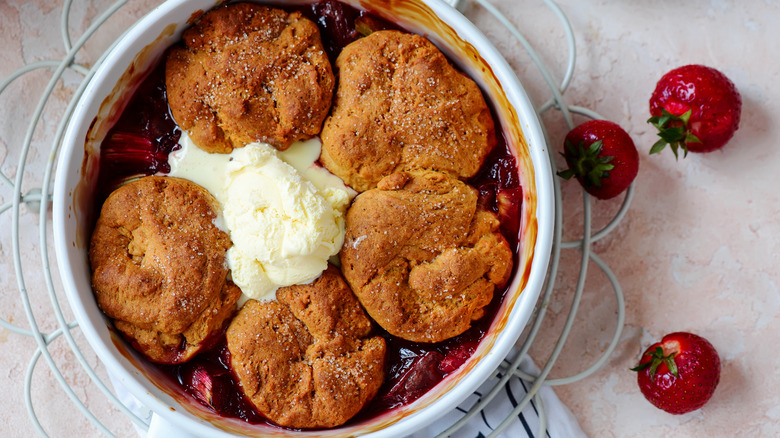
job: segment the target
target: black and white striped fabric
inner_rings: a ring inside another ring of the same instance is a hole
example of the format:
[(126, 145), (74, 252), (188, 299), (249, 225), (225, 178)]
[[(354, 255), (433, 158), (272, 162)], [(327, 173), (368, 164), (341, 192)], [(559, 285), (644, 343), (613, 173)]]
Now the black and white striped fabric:
[[(497, 435), (502, 438), (586, 438), (575, 417), (560, 400), (550, 387), (542, 387), (539, 392), (547, 422), (546, 430), (540, 436), (539, 412), (540, 408), (533, 399), (511, 423), (508, 427)], [(499, 394), (478, 414), (472, 417), (465, 425), (450, 436), (452, 438), (483, 438), (489, 436), (495, 429), (510, 414), (527, 393), (530, 384), (514, 376), (504, 386)], [(408, 438), (428, 438), (438, 436), (461, 418), (486, 394), (501, 380), (501, 374), (485, 382), (469, 397), (454, 410), (428, 427), (413, 434)], [(539, 370), (527, 355), (521, 360), (520, 369), (530, 374), (537, 374)]]

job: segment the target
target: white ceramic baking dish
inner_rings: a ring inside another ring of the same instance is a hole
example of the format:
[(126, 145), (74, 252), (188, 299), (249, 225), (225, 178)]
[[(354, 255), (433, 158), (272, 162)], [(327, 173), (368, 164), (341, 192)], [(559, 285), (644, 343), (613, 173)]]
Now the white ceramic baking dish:
[(459, 369), (413, 403), (359, 423), (324, 431), (291, 431), (265, 426), (253, 426), (238, 420), (220, 418), (182, 394), (158, 376), (159, 372), (142, 359), (113, 334), (109, 323), (96, 304), (90, 284), (90, 272), (87, 256), (90, 227), (95, 213), (92, 209), (100, 142), (147, 69), (158, 61), (166, 47), (174, 43), (197, 14), (214, 6), (215, 0), (170, 0), (158, 7), (132, 27), (110, 53), (89, 84), (73, 114), (59, 154), (54, 191), (53, 221), (56, 253), (67, 297), (84, 336), (108, 370), (130, 393), (155, 412), (155, 434), (162, 429), (175, 430), (177, 436), (275, 436), (342, 437), (350, 436), (401, 437), (411, 433), (451, 410), (488, 378), (515, 343), (531, 315), (544, 282), (552, 242), (554, 209), (552, 177), (544, 136), (536, 113), (516, 75), (490, 42), (461, 13), (439, 0), (346, 0), (352, 7), (366, 8), (410, 30), (427, 36), (479, 84), (492, 103), (509, 145), (517, 157), (518, 170), (524, 193), (519, 240), (522, 247), (518, 265), (509, 290), (489, 330), (473, 356)]

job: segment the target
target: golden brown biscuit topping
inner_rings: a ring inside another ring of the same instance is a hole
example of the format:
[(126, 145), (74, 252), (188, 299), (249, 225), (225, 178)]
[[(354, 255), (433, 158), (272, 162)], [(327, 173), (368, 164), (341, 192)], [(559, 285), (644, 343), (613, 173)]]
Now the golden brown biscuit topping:
[(248, 301), (234, 318), (227, 332), (227, 341), (231, 356), (231, 366), (238, 377), (247, 396), (260, 412), (276, 423), (286, 427), (303, 428), (333, 427), (342, 424), (352, 417), (375, 396), (384, 379), (385, 341), (380, 337), (370, 337), (371, 323), (337, 269), (331, 265), (320, 278), (309, 284), (286, 287), (277, 290), (277, 302)]
[(358, 192), (374, 188), (379, 180), (397, 170), (434, 169), (464, 178), (473, 177), (496, 142), (493, 121), (484, 98), (474, 81), (456, 70), (436, 47), (422, 36), (395, 31), (377, 31), (346, 46), (336, 61), (339, 77), (339, 85), (331, 116), (326, 120), (322, 133), (323, 147), (321, 160), (325, 166)]
[(183, 35), (183, 45), (172, 48), (166, 60), (166, 85), (171, 112), (181, 128), (189, 132), (196, 144), (208, 152), (227, 153), (250, 142), (264, 142), (283, 150), (295, 141), (309, 138), (319, 133), (330, 106), (335, 81), (329, 61), (324, 51), (317, 26), (298, 12), (290, 12), (249, 3), (235, 3), (209, 11)]
[(212, 196), (199, 186), (184, 179), (150, 176), (131, 182), (114, 191), (104, 203), (91, 239), (89, 255), (92, 271), (93, 288), (101, 309), (115, 321), (115, 326), (132, 339), (136, 347), (155, 362), (174, 363), (185, 361), (195, 353), (208, 335), (222, 327), (224, 321), (232, 315), (241, 290), (228, 281), (225, 254), (231, 243), (228, 235), (213, 224), (218, 206)]
[(377, 188), (358, 195), (348, 213), (345, 243), (340, 255), (344, 276), (371, 317), (388, 332), (404, 339), (421, 342), (437, 342), (457, 335), (469, 328), (472, 321), (481, 318), (495, 288), (504, 284), (510, 275), (512, 264), (512, 253), (507, 242), (499, 231), (499, 223), (494, 214), (477, 208), (477, 190), (456, 179), (436, 171), (417, 171), (392, 174), (380, 181)]

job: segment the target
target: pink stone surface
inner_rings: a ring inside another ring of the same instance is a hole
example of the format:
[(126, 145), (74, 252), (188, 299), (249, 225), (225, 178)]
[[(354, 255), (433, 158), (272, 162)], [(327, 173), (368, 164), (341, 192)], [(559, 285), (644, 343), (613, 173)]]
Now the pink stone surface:
[[(780, 376), (776, 346), (780, 341), (778, 249), (780, 199), (774, 186), (780, 163), (776, 148), (780, 120), (779, 76), (780, 4), (770, 1), (635, 2), (596, 0), (562, 0), (558, 2), (573, 27), (578, 57), (573, 78), (565, 96), (569, 104), (589, 108), (627, 129), (640, 151), (640, 169), (630, 210), (618, 228), (592, 248), (611, 267), (624, 290), (627, 317), (620, 342), (603, 367), (588, 378), (555, 388), (589, 436), (611, 437), (702, 436), (780, 436)], [(676, 160), (669, 150), (653, 157), (646, 154), (656, 137), (648, 123), (648, 99), (658, 78), (671, 68), (695, 62), (715, 67), (731, 78), (743, 95), (741, 130), (723, 150)], [(692, 331), (709, 339), (721, 353), (722, 380), (712, 400), (701, 410), (677, 417), (658, 410), (642, 399), (630, 370), (642, 349), (669, 331)], [(9, 0), (0, 2), (0, 81), (25, 64), (47, 59), (61, 59), (65, 53), (60, 30), (61, 2)], [(574, 327), (550, 377), (566, 377), (585, 369), (607, 346), (615, 329), (617, 305), (605, 275), (591, 265)], [(0, 436), (31, 437), (37, 432), (25, 406), (25, 380), (36, 350), (34, 339), (0, 328)], [(0, 98), (0, 168), (8, 178), (15, 179), (22, 147), (38, 98), (50, 79), (50, 70), (41, 70), (14, 82)], [(69, 400), (43, 359), (32, 369), (31, 400), (43, 430), (53, 437), (100, 436), (100, 432)], [(559, 82), (563, 78), (568, 48), (560, 23), (541, 0), (492, 0), (521, 29)], [(22, 205), (19, 224), (19, 249), (24, 285), (40, 331), (51, 333), (58, 325), (41, 271), (38, 225), (42, 218)], [(109, 404), (84, 371), (61, 337), (51, 342), (52, 358), (73, 390), (103, 424), (117, 436), (136, 436), (130, 421)], [(33, 135), (22, 185), (22, 193), (39, 186), (60, 117), (81, 76), (71, 71), (56, 86)], [(569, 311), (580, 261), (578, 250), (564, 250), (554, 296), (541, 332), (530, 353), (542, 366), (557, 340)], [(551, 96), (525, 51), (479, 6), (471, 3), (464, 11), (508, 59), (538, 106)], [(11, 231), (11, 211), (0, 214), (0, 318), (29, 329), (16, 272)], [(76, 61), (88, 67), (121, 31), (157, 3), (152, 1), (130, 0), (77, 55)], [(581, 236), (583, 200), (576, 182), (563, 182), (564, 240)], [(73, 42), (110, 1), (75, 1), (70, 17)], [(605, 225), (620, 207), (621, 199), (591, 202), (595, 230)], [(553, 147), (559, 148), (568, 127), (558, 112), (549, 111), (543, 116)], [(106, 372), (77, 331), (73, 331), (88, 364), (103, 378)], [(53, 248), (48, 250), (55, 289), (64, 307), (65, 321), (73, 320), (58, 283)], [(13, 201), (10, 188), (0, 182), (0, 205)]]

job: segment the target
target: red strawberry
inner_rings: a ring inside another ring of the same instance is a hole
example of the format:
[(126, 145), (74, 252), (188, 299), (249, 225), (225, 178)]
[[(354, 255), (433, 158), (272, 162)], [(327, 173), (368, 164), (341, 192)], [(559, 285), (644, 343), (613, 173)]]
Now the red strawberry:
[(686, 65), (666, 73), (658, 82), (649, 102), (651, 118), (647, 121), (658, 129), (660, 138), (651, 149), (650, 154), (660, 152), (668, 143), (677, 158), (678, 147), (683, 149), (685, 155), (689, 152), (708, 152), (721, 148), (731, 139), (738, 127), (741, 113), (742, 99), (734, 84), (718, 70), (703, 65)]
[(564, 143), (564, 156), (569, 168), (557, 174), (562, 177), (568, 179), (575, 176), (588, 193), (600, 199), (610, 199), (625, 191), (633, 181), (638, 173), (639, 159), (637, 150), (630, 136), (618, 125), (612, 122), (604, 120), (591, 120), (577, 126), (566, 135)]
[(645, 398), (658, 408), (673, 414), (682, 414), (701, 408), (711, 397), (719, 381), (720, 373), (720, 361), (717, 351), (707, 340), (697, 335), (685, 332), (676, 332), (664, 336), (661, 341), (652, 345), (643, 353), (638, 366), (631, 369), (638, 372), (637, 378), (639, 387)]

